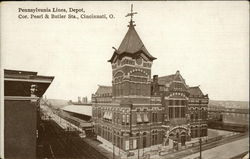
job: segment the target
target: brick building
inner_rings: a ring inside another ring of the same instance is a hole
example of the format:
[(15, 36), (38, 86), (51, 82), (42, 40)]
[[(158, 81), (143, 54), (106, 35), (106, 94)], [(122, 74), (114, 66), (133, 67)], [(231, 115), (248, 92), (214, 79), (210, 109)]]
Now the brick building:
[(109, 147), (115, 149), (119, 149), (119, 153), (127, 151), (132, 152), (135, 154), (158, 148), (160, 146), (171, 148), (177, 148), (186, 144), (186, 142), (191, 140), (191, 137), (207, 136), (206, 114), (208, 101), (208, 96), (203, 94), (199, 87), (190, 87), (186, 84), (179, 71), (172, 75), (160, 77), (156, 75), (151, 80), (151, 69), (153, 62), (156, 58), (151, 55), (146, 48), (135, 29), (134, 21), (131, 19), (128, 26), (128, 30), (118, 49), (114, 48), (114, 52), (110, 60), (107, 61), (111, 63), (112, 69), (112, 86), (100, 86), (94, 95), (92, 93), (93, 115), (93, 119), (95, 131), (97, 135), (97, 139)]

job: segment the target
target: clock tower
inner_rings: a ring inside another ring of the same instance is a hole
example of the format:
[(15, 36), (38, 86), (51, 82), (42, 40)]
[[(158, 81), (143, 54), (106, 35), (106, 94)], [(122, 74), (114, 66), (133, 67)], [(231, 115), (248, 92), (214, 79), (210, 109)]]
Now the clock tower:
[(112, 67), (112, 95), (114, 100), (120, 102), (126, 100), (133, 101), (133, 103), (139, 103), (147, 101), (146, 99), (150, 97), (151, 85), (151, 67), (153, 62), (156, 58), (151, 55), (146, 48), (143, 43), (135, 29), (135, 25), (133, 19), (133, 15), (138, 13), (133, 11), (131, 6), (131, 12), (127, 16), (131, 17), (128, 27), (129, 28), (127, 32), (118, 49), (113, 47), (114, 51), (115, 50), (110, 60)]

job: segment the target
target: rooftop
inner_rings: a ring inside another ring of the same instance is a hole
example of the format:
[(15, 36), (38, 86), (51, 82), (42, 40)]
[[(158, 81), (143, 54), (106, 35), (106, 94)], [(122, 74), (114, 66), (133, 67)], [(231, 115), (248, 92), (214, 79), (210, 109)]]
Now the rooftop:
[(45, 92), (53, 80), (55, 78), (52, 76), (46, 76), (36, 75), (39, 73), (31, 71), (12, 70), (4, 69), (4, 95), (7, 96), (31, 96), (31, 86), (34, 90), (35, 94), (39, 97), (41, 97)]
[(97, 95), (108, 94), (112, 94), (112, 86), (110, 86), (98, 85), (99, 87), (96, 92), (95, 94)]
[(191, 96), (203, 96), (204, 95), (199, 87), (200, 86), (196, 86), (192, 87), (189, 87), (188, 90)]

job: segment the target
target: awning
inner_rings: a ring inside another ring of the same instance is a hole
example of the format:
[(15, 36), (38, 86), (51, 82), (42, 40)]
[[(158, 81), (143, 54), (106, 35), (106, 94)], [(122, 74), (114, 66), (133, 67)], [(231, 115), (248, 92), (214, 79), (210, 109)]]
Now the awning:
[(107, 118), (107, 112), (105, 112), (103, 116), (103, 118)]
[(138, 112), (137, 117), (137, 123), (142, 123), (142, 119), (140, 114)]
[(149, 122), (148, 115), (145, 113), (144, 112), (144, 117), (143, 118), (144, 122)]
[(110, 119), (110, 112), (107, 112), (107, 119)]
[(103, 118), (107, 119), (112, 120), (112, 112), (105, 112), (104, 117)]
[(112, 112), (109, 112), (109, 118), (108, 119), (112, 120)]

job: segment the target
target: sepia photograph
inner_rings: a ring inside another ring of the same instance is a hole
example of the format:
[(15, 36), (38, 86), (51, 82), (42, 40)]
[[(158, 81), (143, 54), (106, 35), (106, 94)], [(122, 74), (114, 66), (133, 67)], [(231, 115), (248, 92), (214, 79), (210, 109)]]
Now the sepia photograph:
[(0, 53), (0, 91), (0, 158), (7, 159), (149, 159), (249, 159), (249, 1), (84, 1), (45, 2), (33, 1), (11, 2), (4, 1), (0, 3), (0, 32), (1, 36)]

